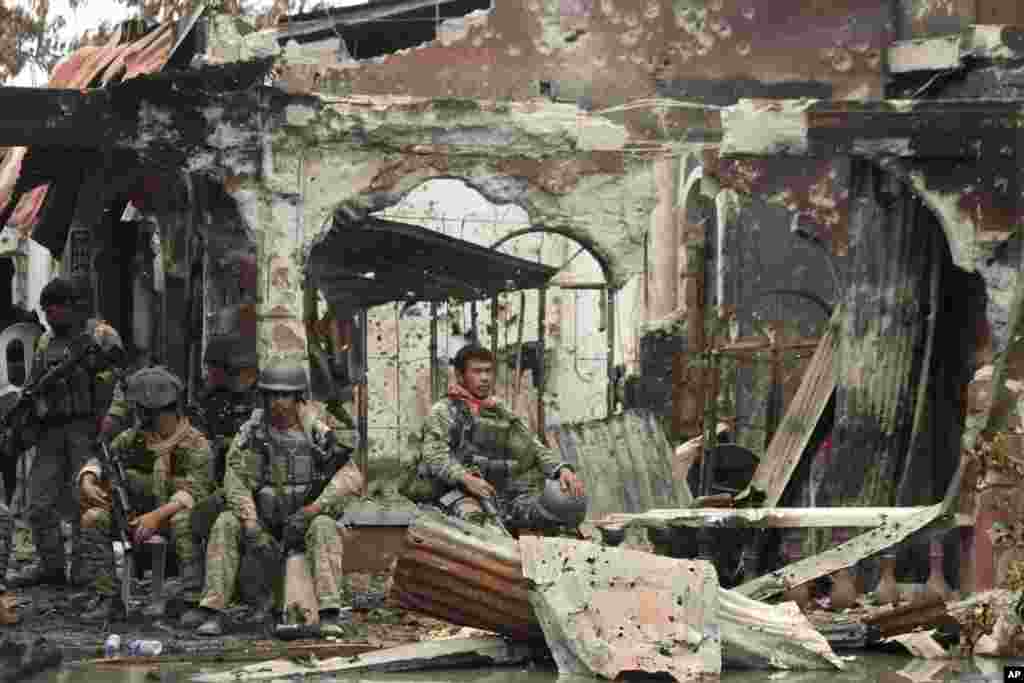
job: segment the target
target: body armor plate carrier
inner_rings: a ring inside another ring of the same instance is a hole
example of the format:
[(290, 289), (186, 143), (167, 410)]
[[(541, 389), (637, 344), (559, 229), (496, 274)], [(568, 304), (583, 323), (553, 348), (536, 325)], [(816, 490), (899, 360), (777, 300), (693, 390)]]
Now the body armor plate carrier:
[[(325, 457), (310, 444), (303, 431), (282, 432), (267, 426), (261, 420), (252, 426), (246, 446), (258, 454), (255, 504), (261, 521), (274, 535), (278, 536), (288, 516), (316, 500), (323, 491), (335, 472), (332, 459)], [(261, 411), (256, 411), (253, 415), (254, 419)]]

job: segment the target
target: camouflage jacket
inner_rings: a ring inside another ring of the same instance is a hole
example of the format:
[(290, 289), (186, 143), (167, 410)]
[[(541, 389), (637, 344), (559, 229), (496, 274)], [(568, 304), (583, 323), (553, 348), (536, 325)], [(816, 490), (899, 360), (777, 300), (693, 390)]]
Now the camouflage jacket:
[[(480, 474), (478, 468), (461, 463), (457, 455), (463, 431), (463, 420), (470, 419), (469, 410), (461, 400), (447, 397), (435, 403), (425, 420), (422, 428), (421, 461), (426, 467), (431, 477), (449, 487), (455, 487), (467, 473)], [(562, 461), (556, 452), (544, 445), (522, 420), (500, 403), (496, 403), (493, 407), (481, 407), (480, 417), (496, 422), (507, 422), (509, 431), (507, 457), (513, 461), (511, 476), (519, 478), (526, 477), (541, 480), (547, 477), (554, 477), (562, 467), (572, 467)]]
[[(135, 428), (125, 430), (114, 439), (110, 446), (112, 452), (120, 455), (126, 470), (133, 470), (139, 474), (152, 477), (152, 493), (162, 505), (169, 502), (178, 502), (188, 510), (207, 499), (215, 490), (212, 469), (213, 454), (206, 437), (186, 421), (172, 445), (155, 444), (147, 433)], [(90, 471), (102, 478), (102, 463), (94, 456), (80, 469), (79, 478)]]
[[(226, 458), (226, 467), (224, 479), (224, 491), (227, 508), (235, 513), (243, 523), (259, 520), (254, 494), (259, 484), (260, 473), (259, 468), (265, 454), (258, 451), (261, 441), (256, 435), (264, 428), (262, 410), (256, 409), (231, 443)], [(354, 457), (346, 465), (338, 469), (327, 483), (324, 489), (314, 502), (320, 506), (323, 514), (338, 518), (343, 514), (346, 505), (361, 494), (364, 479)], [(327, 433), (334, 431), (338, 444), (346, 445), (355, 450), (357, 442), (355, 431), (342, 428), (337, 419), (326, 410), (322, 403), (306, 402), (300, 412), (303, 432), (315, 448), (324, 448)], [(281, 473), (271, 470), (271, 485), (278, 486), (283, 484)]]
[[(116, 382), (116, 369), (113, 363), (103, 360), (88, 359), (83, 361), (81, 366), (72, 370), (69, 376), (61, 380), (44, 398), (46, 405), (46, 414), (54, 417), (87, 414), (96, 417), (103, 414), (106, 409), (114, 391)], [(61, 360), (63, 347), (50, 351), (58, 339), (52, 331), (45, 331), (36, 341), (32, 366), (32, 381), (36, 380), (54, 364)], [(81, 332), (91, 337), (106, 354), (118, 349), (123, 351), (124, 347), (119, 333), (106, 322), (90, 318)], [(77, 334), (66, 341), (73, 342), (79, 338)]]

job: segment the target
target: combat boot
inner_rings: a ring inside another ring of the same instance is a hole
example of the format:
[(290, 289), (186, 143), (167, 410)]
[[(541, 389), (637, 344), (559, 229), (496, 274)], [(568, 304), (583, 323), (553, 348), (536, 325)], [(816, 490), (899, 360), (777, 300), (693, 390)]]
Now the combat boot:
[(207, 610), (212, 613), (210, 617), (197, 628), (195, 632), (198, 636), (214, 637), (223, 635), (224, 629), (223, 616), (219, 611)]
[(118, 621), (122, 619), (126, 616), (126, 611), (123, 603), (119, 597), (107, 595), (101, 595), (93, 604), (92, 608), (83, 613), (80, 618), (83, 622), (94, 623), (102, 623)]
[(179, 622), (179, 626), (184, 629), (196, 629), (210, 619), (216, 612), (207, 608), (199, 607), (194, 607), (184, 612), (181, 617)]
[(15, 576), (9, 583), (12, 588), (25, 588), (43, 585), (64, 586), (68, 585), (66, 573), (63, 569), (48, 569), (38, 565)]

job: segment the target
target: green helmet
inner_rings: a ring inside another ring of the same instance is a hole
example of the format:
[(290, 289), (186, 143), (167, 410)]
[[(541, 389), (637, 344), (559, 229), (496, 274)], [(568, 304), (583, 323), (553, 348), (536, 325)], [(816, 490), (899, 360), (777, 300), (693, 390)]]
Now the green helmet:
[(204, 363), (211, 365), (215, 365), (228, 368), (254, 368), (258, 366), (258, 357), (255, 337), (244, 337), (240, 335), (230, 334), (210, 338), (204, 356)]
[(538, 500), (537, 506), (542, 515), (555, 522), (572, 527), (578, 527), (586, 517), (587, 501), (586, 496), (576, 497), (562, 491), (560, 481), (548, 479)]
[(307, 374), (304, 365), (295, 361), (279, 361), (261, 369), (258, 381), (258, 386), (260, 390), (279, 392), (307, 392), (309, 387)]
[(128, 378), (126, 386), (126, 398), (130, 401), (150, 410), (166, 408), (178, 402), (184, 389), (184, 385), (178, 377), (162, 366), (154, 366), (141, 369), (134, 373)]

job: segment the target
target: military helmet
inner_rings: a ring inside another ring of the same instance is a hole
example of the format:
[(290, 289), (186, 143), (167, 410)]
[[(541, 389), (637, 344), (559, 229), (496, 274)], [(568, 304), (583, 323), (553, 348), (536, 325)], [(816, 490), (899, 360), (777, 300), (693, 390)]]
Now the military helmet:
[(258, 366), (258, 357), (255, 337), (245, 337), (235, 334), (230, 334), (212, 337), (209, 341), (204, 356), (204, 363), (211, 365), (215, 365), (228, 368), (245, 368), (250, 367), (254, 368)]
[(70, 304), (76, 301), (80, 297), (76, 287), (70, 280), (62, 278), (55, 278), (46, 284), (43, 288), (40, 295), (40, 307), (45, 309), (48, 306), (54, 304)]
[(549, 479), (546, 483), (537, 504), (539, 512), (552, 521), (576, 528), (585, 519), (587, 506), (586, 496), (576, 497), (562, 490), (560, 481)]
[(126, 388), (126, 398), (130, 401), (148, 409), (160, 409), (168, 407), (179, 401), (184, 390), (184, 385), (178, 377), (162, 366), (152, 366), (140, 370), (134, 373), (128, 378)]
[(259, 389), (266, 391), (283, 392), (307, 392), (309, 384), (305, 366), (297, 361), (279, 361), (261, 369), (257, 385)]

